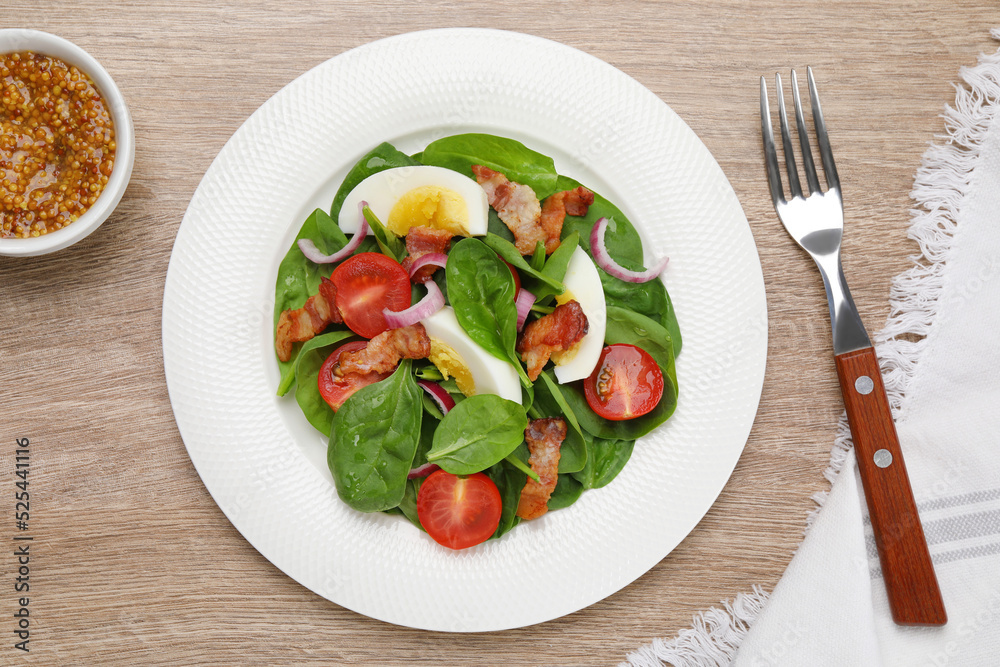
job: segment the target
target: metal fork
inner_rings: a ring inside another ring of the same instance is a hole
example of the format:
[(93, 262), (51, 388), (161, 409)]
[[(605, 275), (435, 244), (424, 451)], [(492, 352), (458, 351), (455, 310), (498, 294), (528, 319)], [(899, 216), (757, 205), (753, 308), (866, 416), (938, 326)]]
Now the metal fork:
[(776, 73), (778, 112), (790, 199), (785, 199), (774, 141), (765, 78), (760, 79), (761, 128), (770, 192), (778, 216), (790, 236), (812, 257), (822, 276), (828, 300), (833, 333), (833, 345), (836, 364), (893, 619), (899, 625), (944, 625), (947, 617), (904, 464), (876, 356), (849, 291), (840, 260), (844, 218), (840, 185), (811, 67), (807, 69), (810, 98), (817, 142), (828, 187), (823, 193), (818, 180), (801, 103), (796, 73), (792, 69), (791, 78), (797, 131), (808, 192), (802, 192), (785, 107), (781, 75)]

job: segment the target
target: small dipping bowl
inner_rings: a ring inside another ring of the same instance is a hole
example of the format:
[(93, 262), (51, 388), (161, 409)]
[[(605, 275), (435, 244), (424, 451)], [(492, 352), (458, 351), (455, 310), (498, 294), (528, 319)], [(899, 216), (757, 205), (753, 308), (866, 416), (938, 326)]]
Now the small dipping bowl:
[(35, 237), (21, 238), (0, 238), (0, 256), (37, 256), (65, 248), (91, 234), (110, 216), (122, 198), (132, 173), (135, 151), (134, 125), (123, 95), (109, 74), (89, 53), (66, 39), (41, 31), (26, 29), (1, 29), (0, 34), (0, 54), (28, 51), (62, 60), (69, 65), (77, 67), (90, 78), (102, 96), (114, 122), (116, 148), (113, 168), (106, 185), (96, 201), (76, 220), (60, 228)]

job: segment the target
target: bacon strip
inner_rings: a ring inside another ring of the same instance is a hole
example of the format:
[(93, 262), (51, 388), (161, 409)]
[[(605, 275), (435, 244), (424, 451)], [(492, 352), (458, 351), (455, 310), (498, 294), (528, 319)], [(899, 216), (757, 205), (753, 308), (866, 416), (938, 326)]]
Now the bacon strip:
[(529, 478), (521, 494), (516, 514), (523, 519), (530, 520), (544, 515), (548, 511), (547, 503), (558, 482), (558, 467), (560, 456), (560, 447), (567, 434), (567, 423), (561, 418), (543, 418), (530, 421), (524, 435), (530, 452), (529, 465), (539, 478), (539, 483)]
[(318, 294), (311, 296), (301, 308), (284, 310), (280, 315), (276, 330), (275, 346), (278, 358), (283, 362), (290, 361), (293, 343), (307, 341), (320, 333), (330, 324), (343, 322), (342, 317), (335, 304), (336, 286), (326, 278), (322, 278)]
[(488, 202), (497, 212), (499, 217), (511, 231), (515, 238), (515, 245), (522, 255), (528, 255), (533, 253), (538, 242), (545, 244), (547, 240), (545, 232), (539, 223), (541, 208), (536, 195), (529, 186), (511, 181), (504, 175), (481, 165), (473, 165), (471, 168), (476, 177), (477, 181), (487, 194)]
[(586, 335), (589, 329), (589, 322), (577, 300), (571, 300), (556, 307), (552, 313), (543, 316), (527, 325), (518, 340), (517, 349), (527, 367), (527, 374), (532, 381), (536, 380), (551, 355), (568, 350)]
[(336, 374), (340, 376), (351, 374), (387, 373), (393, 370), (401, 359), (415, 359), (426, 358), (430, 353), (430, 340), (422, 324), (418, 323), (410, 326), (388, 330), (372, 338), (364, 349), (353, 352), (345, 352), (341, 354)]
[[(405, 243), (408, 255), (402, 262), (402, 267), (409, 273), (412, 263), (424, 255), (431, 253), (447, 253), (453, 235), (449, 231), (425, 226), (410, 227), (407, 234)], [(441, 267), (435, 266), (425, 266), (417, 271), (410, 279), (415, 283), (425, 283), (432, 278), (435, 271)]]
[(566, 215), (585, 216), (590, 206), (594, 201), (594, 194), (582, 185), (574, 189), (554, 193), (544, 200), (541, 209), (540, 223), (546, 238), (545, 245), (546, 253), (550, 254), (559, 247), (561, 234), (564, 221)]

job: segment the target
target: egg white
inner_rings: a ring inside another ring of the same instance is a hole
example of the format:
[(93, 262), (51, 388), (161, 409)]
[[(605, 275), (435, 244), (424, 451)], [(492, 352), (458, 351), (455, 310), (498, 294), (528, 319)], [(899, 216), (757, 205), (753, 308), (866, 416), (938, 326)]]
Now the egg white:
[(454, 171), (441, 167), (421, 165), (388, 169), (374, 174), (360, 182), (347, 196), (339, 214), (338, 225), (347, 234), (355, 234), (360, 226), (359, 203), (365, 200), (374, 214), (384, 224), (388, 223), (389, 216), (395, 204), (403, 195), (416, 188), (426, 186), (436, 186), (453, 191), (465, 202), (468, 212), (467, 230), (469, 235), (476, 236), (486, 235), (487, 231), (489, 205), (485, 191), (477, 182)]
[(516, 372), (510, 363), (501, 360), (488, 353), (469, 337), (459, 323), (453, 309), (446, 306), (437, 312), (421, 321), (431, 339), (437, 340), (451, 348), (459, 355), (472, 376), (475, 387), (475, 394), (494, 394), (506, 399), (521, 403), (521, 386)]
[(604, 343), (606, 328), (606, 307), (605, 296), (597, 268), (590, 256), (581, 247), (577, 247), (571, 257), (563, 282), (569, 294), (579, 303), (588, 321), (588, 333), (578, 342), (576, 347), (555, 363), (554, 373), (559, 384), (586, 378), (591, 375), (598, 362)]

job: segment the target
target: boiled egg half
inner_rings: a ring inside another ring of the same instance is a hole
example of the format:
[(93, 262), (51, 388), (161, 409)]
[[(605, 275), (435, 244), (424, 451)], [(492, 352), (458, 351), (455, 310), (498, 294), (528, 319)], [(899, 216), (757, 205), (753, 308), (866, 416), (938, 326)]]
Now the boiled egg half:
[(429, 337), (431, 351), (428, 359), (441, 371), (445, 378), (454, 377), (458, 388), (467, 396), (479, 394), (494, 394), (511, 401), (521, 403), (521, 385), (516, 372), (510, 363), (500, 360), (486, 351), (471, 339), (459, 323), (453, 309), (447, 306), (421, 321)]
[(489, 209), (486, 192), (473, 180), (447, 168), (421, 165), (388, 169), (374, 174), (359, 183), (348, 195), (340, 211), (338, 225), (347, 234), (355, 234), (360, 226), (359, 204), (363, 201), (367, 202), (375, 216), (391, 231), (398, 236), (405, 236), (412, 226), (425, 226), (446, 230), (460, 236), (486, 235)]
[(577, 247), (571, 257), (563, 282), (566, 288), (564, 293), (556, 296), (556, 300), (560, 305), (574, 299), (578, 302), (588, 321), (588, 333), (570, 349), (552, 356), (552, 360), (555, 365), (554, 372), (558, 383), (565, 383), (589, 377), (596, 366), (603, 348), (606, 330), (606, 304), (603, 288), (597, 268), (590, 256), (581, 247)]

